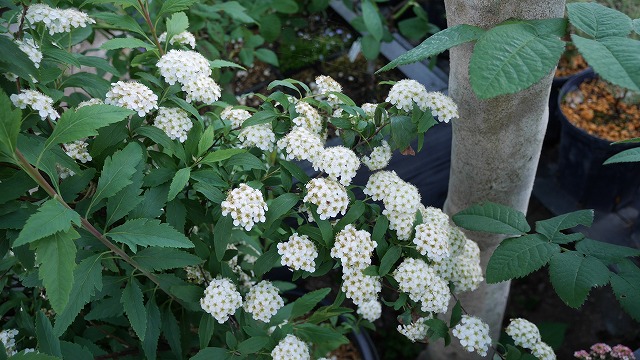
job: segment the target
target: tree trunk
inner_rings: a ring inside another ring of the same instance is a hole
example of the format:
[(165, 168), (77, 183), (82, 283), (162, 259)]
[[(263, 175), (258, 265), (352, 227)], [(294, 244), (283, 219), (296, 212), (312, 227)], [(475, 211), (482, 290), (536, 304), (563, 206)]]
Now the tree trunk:
[[(549, 75), (530, 88), (517, 94), (507, 95), (488, 100), (479, 100), (473, 92), (469, 81), (468, 70), (474, 44), (465, 44), (450, 50), (451, 70), (449, 80), (449, 94), (459, 106), (460, 118), (453, 121), (453, 134), (449, 191), (444, 208), (445, 212), (451, 215), (481, 201), (490, 201), (513, 207), (526, 213), (548, 119), (548, 101), (553, 74)], [(469, 24), (488, 29), (509, 18), (532, 19), (556, 18), (564, 16), (565, 0), (445, 0), (448, 25)], [(494, 344), (498, 338), (509, 290), (509, 281), (491, 286), (483, 282), (477, 291), (459, 295), (462, 306), (471, 314), (480, 317), (489, 324)], [(454, 341), (452, 346), (444, 349), (441, 341), (428, 346), (428, 359), (469, 359), (474, 358)], [(481, 263), (484, 270), (493, 251), (504, 237), (468, 232), (470, 238), (478, 242), (481, 249)]]

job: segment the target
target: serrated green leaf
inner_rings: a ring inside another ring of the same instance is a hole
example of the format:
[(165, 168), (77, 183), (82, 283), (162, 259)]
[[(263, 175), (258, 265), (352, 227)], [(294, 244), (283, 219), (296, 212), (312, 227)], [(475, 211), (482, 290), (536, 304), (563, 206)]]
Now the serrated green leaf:
[(170, 347), (175, 359), (182, 359), (182, 351), (181, 334), (178, 323), (170, 307), (166, 307), (162, 313), (162, 333), (164, 337), (167, 341)]
[(184, 12), (176, 12), (167, 20), (166, 25), (167, 31), (166, 42), (168, 43), (174, 36), (186, 31), (189, 25), (189, 20)]
[(104, 50), (128, 49), (143, 48), (147, 50), (155, 49), (156, 46), (139, 39), (135, 38), (114, 38), (104, 42), (100, 48)]
[(162, 3), (162, 6), (158, 14), (158, 18), (159, 17), (166, 14), (170, 14), (175, 12), (182, 11), (189, 9), (195, 3), (199, 2), (199, 0), (167, 0)]
[(576, 244), (576, 250), (583, 254), (592, 256), (608, 263), (615, 263), (628, 257), (636, 257), (640, 256), (640, 250), (624, 246), (621, 246), (599, 241), (593, 240), (588, 238), (581, 241)]
[(252, 337), (239, 343), (237, 349), (243, 354), (247, 355), (256, 353), (264, 348), (270, 341), (270, 337), (262, 337)]
[(229, 359), (230, 355), (229, 351), (223, 348), (209, 347), (201, 350), (195, 355), (189, 359), (192, 360), (212, 360), (210, 359), (222, 360)]
[(536, 222), (536, 231), (546, 237), (550, 240), (555, 242), (554, 239), (563, 237), (560, 231), (573, 228), (579, 225), (589, 226), (593, 223), (594, 211), (590, 209), (586, 210), (581, 210), (557, 216), (549, 219)]
[(132, 179), (132, 183), (107, 200), (107, 221), (106, 223), (107, 227), (111, 225), (122, 218), (127, 215), (141, 203), (144, 197), (140, 196), (142, 191), (141, 187), (142, 183), (143, 172), (141, 171), (134, 174)]
[(146, 305), (147, 323), (146, 331), (142, 345), (146, 359), (153, 360), (157, 359), (158, 349), (158, 341), (160, 336), (162, 321), (160, 311), (153, 298), (150, 298)]
[(395, 59), (376, 72), (377, 73), (390, 70), (398, 66), (417, 62), (437, 55), (451, 48), (464, 43), (477, 40), (481, 35), (485, 33), (485, 30), (475, 26), (461, 24), (443, 30), (433, 35), (425, 40), (419, 45)]
[(382, 40), (383, 32), (383, 27), (381, 19), (376, 7), (371, 0), (366, 0), (361, 3), (362, 5), (362, 13), (364, 24), (367, 30), (373, 37), (378, 42)]
[(604, 164), (605, 165), (616, 163), (635, 162), (640, 162), (640, 148), (635, 148), (631, 149), (628, 149), (614, 155), (605, 161)]
[(43, 353), (54, 356), (62, 357), (60, 342), (57, 336), (53, 333), (53, 329), (49, 320), (40, 309), (36, 314), (35, 324), (36, 336), (38, 343), (38, 350)]
[(305, 314), (310, 311), (321, 301), (328, 295), (331, 289), (327, 288), (326, 288), (313, 291), (304, 295), (295, 301), (290, 315), (292, 319)]
[(398, 149), (403, 150), (409, 146), (411, 141), (417, 130), (416, 124), (413, 123), (411, 117), (402, 115), (391, 116), (391, 144), (392, 149)]
[(136, 246), (150, 246), (179, 248), (189, 248), (194, 247), (193, 243), (186, 237), (168, 224), (159, 222), (161, 220), (142, 218), (129, 220), (123, 224), (109, 231), (107, 235), (115, 241), (128, 245), (132, 251), (136, 252)]
[(384, 276), (389, 273), (394, 264), (399, 260), (402, 254), (402, 248), (398, 246), (394, 245), (386, 251), (385, 255), (381, 259), (379, 270), (379, 275)]
[(592, 287), (603, 286), (607, 284), (609, 280), (609, 270), (604, 264), (594, 257), (588, 256), (584, 256), (574, 251), (570, 251), (557, 254), (551, 258), (549, 268), (550, 280), (556, 292), (567, 305), (574, 308), (580, 307), (586, 299)]
[(488, 202), (485, 202), (480, 204), (474, 205), (454, 215), (452, 219), (459, 226), (469, 230), (511, 235), (521, 235), (526, 233), (531, 230), (527, 222), (524, 214), (514, 209), (500, 204)]
[(65, 50), (59, 49), (55, 47), (51, 46), (46, 46), (48, 47), (43, 46), (42, 51), (43, 55), (45, 59), (49, 59), (60, 64), (65, 65), (72, 65), (70, 66), (80, 67), (81, 65), (74, 55)]
[(445, 338), (449, 336), (449, 329), (447, 325), (444, 321), (440, 319), (435, 318), (433, 319), (429, 319), (424, 322), (429, 328), (429, 339), (435, 340), (441, 338)]
[(611, 37), (594, 40), (585, 38), (572, 34), (572, 41), (582, 55), (591, 67), (604, 79), (616, 85), (624, 87), (636, 92), (640, 92), (640, 74), (637, 70), (640, 66), (640, 59), (637, 55), (640, 51), (640, 41), (628, 38), (620, 37)]
[(187, 184), (190, 178), (191, 168), (187, 167), (181, 169), (177, 171), (171, 183), (168, 195), (168, 201), (173, 200), (180, 191), (182, 191)]
[(486, 276), (488, 283), (495, 283), (525, 276), (547, 264), (554, 255), (560, 252), (560, 246), (554, 243), (551, 243), (538, 234), (532, 234), (514, 238), (510, 238), (505, 240), (496, 248), (487, 265)]
[(63, 205), (56, 199), (50, 199), (44, 203), (39, 207), (37, 212), (29, 217), (18, 237), (13, 243), (13, 247), (17, 247), (43, 238), (59, 232), (68, 232), (72, 227), (72, 223), (80, 227), (81, 219), (79, 214)]
[(58, 313), (63, 311), (68, 302), (72, 287), (74, 269), (76, 266), (75, 260), (77, 249), (73, 240), (81, 237), (75, 230), (71, 229), (66, 232), (60, 232), (40, 240), (36, 244), (36, 249), (37, 261), (39, 265), (39, 278), (43, 281), (49, 301), (53, 309)]
[(94, 359), (93, 354), (89, 351), (87, 347), (78, 344), (65, 341), (61, 341), (61, 350), (63, 355), (63, 359), (68, 360), (79, 360)]
[(546, 76), (554, 69), (564, 51), (565, 43), (553, 34), (539, 34), (533, 26), (523, 23), (514, 23), (494, 27), (479, 38), (474, 48), (469, 67), (470, 82), (475, 93), (480, 99), (486, 99), (506, 94), (514, 93), (526, 89)]
[(2, 50), (2, 57), (0, 57), (0, 69), (5, 70), (2, 72), (10, 72), (15, 74), (24, 79), (31, 79), (31, 75), (37, 77), (38, 71), (30, 58), (20, 49), (16, 43), (6, 36), (4, 36), (0, 38), (0, 47)]
[(142, 159), (142, 148), (135, 142), (131, 142), (123, 149), (115, 153), (110, 157), (105, 160), (102, 172), (98, 182), (97, 188), (90, 205), (90, 209), (96, 203), (103, 199), (113, 196), (132, 183), (132, 176), (137, 171), (136, 167)]
[(591, 3), (581, 2), (567, 4), (567, 13), (569, 20), (573, 26), (590, 36), (596, 38), (601, 38), (611, 36), (628, 36), (632, 29), (632, 21), (628, 16), (621, 12), (594, 2)]
[(102, 274), (101, 255), (99, 254), (87, 258), (80, 262), (75, 269), (73, 277), (74, 281), (71, 290), (69, 300), (65, 309), (56, 316), (54, 332), (57, 336), (61, 336), (79, 313), (84, 306), (91, 298), (95, 294), (95, 290), (102, 291)]
[(640, 303), (640, 270), (635, 264), (630, 261), (626, 261), (619, 264), (618, 274), (611, 274), (611, 285), (616, 297), (626, 312), (637, 321), (640, 321), (640, 306), (637, 305)]
[(17, 138), (20, 131), (22, 116), (20, 109), (13, 109), (11, 101), (4, 91), (0, 90), (0, 111), (3, 115), (0, 118), (0, 153), (4, 154), (9, 158), (13, 158), (17, 142)]
[(211, 152), (204, 157), (200, 162), (200, 163), (204, 164), (211, 165), (230, 158), (235, 155), (240, 154), (247, 151), (244, 149), (231, 148), (233, 149), (222, 149)]
[(147, 325), (147, 311), (144, 302), (143, 294), (140, 288), (140, 285), (136, 279), (134, 277), (128, 281), (126, 286), (122, 293), (121, 300), (120, 300), (123, 305), (124, 309), (133, 329), (142, 342), (145, 340)]
[(133, 258), (143, 267), (155, 271), (160, 271), (169, 269), (180, 268), (201, 264), (203, 261), (199, 257), (183, 251), (171, 248), (150, 247), (139, 251)]
[(35, 352), (31, 352), (29, 353), (20, 353), (16, 354), (11, 357), (11, 360), (59, 360), (63, 358), (44, 354)]
[(91, 14), (93, 18), (105, 21), (109, 24), (118, 29), (130, 31), (138, 34), (146, 37), (146, 34), (139, 24), (135, 21), (133, 17), (127, 16), (123, 16), (119, 14), (115, 13), (99, 13), (95, 14)]
[(216, 60), (209, 61), (210, 67), (213, 69), (223, 68), (227, 67), (236, 68), (243, 70), (246, 70), (246, 68), (240, 65), (230, 61), (220, 59), (216, 59)]
[(552, 18), (548, 19), (538, 19), (524, 20), (524, 22), (534, 27), (538, 34), (551, 34), (561, 38), (561, 37), (565, 36), (567, 29), (567, 24), (568, 22), (566, 18)]

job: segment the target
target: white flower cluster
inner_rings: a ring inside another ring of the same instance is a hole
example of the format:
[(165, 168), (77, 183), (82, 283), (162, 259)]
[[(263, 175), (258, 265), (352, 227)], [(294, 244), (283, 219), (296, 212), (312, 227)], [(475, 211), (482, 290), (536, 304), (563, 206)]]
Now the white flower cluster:
[(43, 121), (48, 117), (51, 120), (57, 120), (60, 116), (53, 107), (53, 99), (35, 90), (27, 90), (23, 89), (20, 94), (12, 94), (10, 98), (13, 104), (20, 109), (26, 109), (27, 106), (31, 107), (35, 112), (36, 110)]
[(358, 230), (351, 224), (349, 224), (335, 236), (335, 242), (329, 254), (335, 259), (339, 259), (344, 267), (363, 269), (371, 264), (371, 257), (376, 244), (371, 238), (371, 234), (364, 230)]
[(18, 330), (14, 329), (4, 330), (0, 331), (0, 341), (3, 345), (6, 351), (6, 355), (11, 356), (16, 354), (17, 352), (15, 340), (16, 335), (18, 335)]
[(277, 144), (278, 149), (284, 150), (286, 160), (308, 160), (313, 162), (323, 150), (323, 144), (321, 138), (316, 134), (311, 132), (307, 129), (302, 127), (294, 127), (289, 133), (278, 141)]
[(157, 95), (153, 93), (153, 91), (143, 84), (133, 81), (120, 81), (111, 84), (111, 88), (107, 93), (104, 103), (108, 105), (113, 105), (129, 109), (137, 112), (140, 117), (143, 117), (149, 113), (154, 109), (158, 109), (157, 103), (158, 99)]
[(317, 178), (309, 181), (305, 186), (307, 193), (303, 200), (306, 203), (311, 203), (316, 205), (319, 218), (323, 220), (330, 218), (336, 217), (339, 213), (343, 215), (346, 213), (349, 202), (349, 198), (345, 188), (342, 185), (335, 181), (327, 178)]
[(373, 301), (377, 301), (378, 294), (381, 290), (381, 282), (378, 276), (365, 275), (362, 269), (353, 267), (343, 266), (343, 281), (341, 289), (345, 294), (349, 298), (359, 307)]
[(399, 289), (407, 294), (411, 300), (422, 303), (421, 307), (422, 311), (427, 312), (446, 313), (451, 295), (447, 282), (437, 275), (435, 271), (424, 261), (420, 259), (410, 258), (405, 258), (392, 275), (399, 285)]
[(426, 323), (427, 320), (431, 319), (431, 316), (420, 318), (413, 322), (409, 324), (403, 325), (398, 325), (397, 329), (399, 333), (400, 333), (409, 339), (411, 342), (422, 341), (427, 337), (427, 332), (429, 328)]
[[(342, 87), (337, 81), (332, 78), (328, 76), (321, 75), (315, 78), (315, 82), (317, 86), (317, 94), (324, 94), (331, 92), (342, 93)], [(327, 102), (333, 106), (340, 104), (341, 102), (336, 95), (332, 94), (327, 94)]]
[(348, 186), (355, 175), (360, 165), (359, 157), (350, 149), (343, 146), (336, 146), (334, 147), (326, 148), (318, 154), (313, 162), (314, 170), (320, 170), (324, 172), (332, 179), (338, 181), (344, 186)]
[(479, 318), (467, 315), (462, 315), (462, 320), (452, 329), (452, 335), (459, 339), (461, 344), (467, 351), (471, 352), (475, 351), (482, 356), (486, 356), (488, 348), (491, 344), (491, 339), (489, 335), (489, 326), (480, 319)]
[(176, 139), (182, 143), (186, 141), (189, 130), (192, 128), (193, 124), (187, 112), (178, 108), (172, 108), (160, 107), (154, 122), (154, 126), (160, 129), (167, 134), (168, 137), (174, 140)]
[(104, 104), (104, 103), (101, 99), (93, 98), (85, 101), (80, 102), (77, 106), (76, 109), (76, 110), (83, 107), (87, 106), (100, 105)]
[(371, 171), (379, 170), (384, 168), (388, 165), (391, 158), (392, 154), (391, 148), (387, 142), (383, 140), (380, 146), (374, 147), (370, 155), (364, 156), (362, 160), (363, 164), (367, 166)]
[(240, 128), (245, 120), (249, 119), (252, 115), (247, 110), (241, 109), (235, 109), (231, 106), (227, 106), (220, 114), (221, 119), (226, 121), (230, 121), (233, 128)]
[[(194, 50), (196, 45), (196, 40), (193, 34), (187, 31), (184, 31), (175, 35), (170, 39), (169, 43), (172, 45), (176, 44), (176, 43), (190, 46)], [(158, 37), (158, 41), (162, 42), (166, 42), (167, 34), (168, 33), (164, 32)]]
[(296, 112), (299, 115), (291, 120), (295, 126), (305, 128), (313, 133), (318, 134), (322, 131), (322, 117), (315, 108), (308, 103), (303, 101), (298, 101), (295, 106)]
[(222, 279), (213, 279), (205, 289), (203, 298), (201, 298), (200, 303), (203, 310), (210, 314), (221, 324), (227, 321), (230, 315), (233, 315), (238, 308), (242, 306), (242, 299), (241, 294), (237, 291), (236, 287), (232, 281), (223, 277)]
[(233, 219), (234, 226), (243, 226), (248, 232), (252, 229), (255, 223), (267, 221), (265, 215), (268, 209), (260, 190), (255, 189), (242, 182), (239, 187), (230, 191), (226, 199), (221, 203), (222, 215), (226, 217), (229, 213)]
[(281, 255), (281, 265), (286, 266), (294, 270), (303, 270), (309, 272), (315, 272), (315, 260), (318, 255), (317, 249), (313, 241), (309, 240), (308, 235), (298, 235), (298, 233), (294, 233), (289, 237), (288, 241), (277, 244), (278, 254)]
[(405, 79), (398, 82), (392, 87), (385, 101), (390, 103), (399, 109), (408, 112), (412, 110), (415, 103), (423, 111), (430, 109), (433, 115), (438, 117), (439, 121), (448, 123), (451, 119), (458, 117), (458, 108), (451, 98), (439, 92), (428, 92), (424, 86), (418, 82), (414, 80)]
[[(452, 281), (454, 285), (456, 294), (457, 293), (475, 290), (484, 279), (480, 262), (480, 251), (477, 244), (473, 241), (465, 238), (466, 243), (463, 253), (457, 256), (451, 256), (440, 261), (434, 261), (432, 265), (437, 274), (447, 281)], [(456, 233), (462, 233), (459, 229)]]
[(263, 280), (252, 287), (247, 294), (245, 300), (243, 307), (247, 312), (252, 314), (253, 318), (266, 323), (270, 321), (271, 317), (276, 314), (279, 309), (284, 306), (284, 301), (278, 292), (278, 290), (270, 281)]
[(71, 143), (64, 144), (65, 153), (70, 157), (83, 163), (93, 160), (87, 149), (88, 145), (85, 141), (78, 140)]
[(511, 319), (509, 324), (505, 331), (514, 341), (515, 345), (532, 350), (533, 355), (542, 360), (555, 360), (556, 356), (552, 348), (546, 343), (542, 342), (541, 335), (536, 325), (522, 318), (518, 318), (514, 319)]
[(52, 8), (45, 4), (33, 4), (27, 9), (26, 18), (32, 25), (37, 23), (42, 22), (49, 32), (50, 36), (57, 33), (70, 32), (72, 28), (85, 27), (89, 24), (94, 24), (95, 20), (91, 19), (88, 15), (75, 9), (66, 9)]
[(371, 300), (360, 304), (357, 309), (357, 313), (367, 320), (372, 322), (380, 318), (382, 313), (382, 305), (379, 301), (375, 300)]
[(187, 276), (187, 281), (198, 284), (202, 284), (212, 279), (211, 274), (207, 271), (202, 269), (198, 266), (189, 266), (184, 268)]
[[(17, 45), (21, 51), (25, 53), (34, 64), (36, 68), (40, 68), (40, 63), (43, 57), (43, 53), (39, 50), (39, 46), (31, 38), (27, 38), (23, 40), (14, 40)], [(5, 77), (10, 81), (14, 81), (19, 77), (13, 73), (5, 73)], [(32, 82), (36, 83), (38, 81), (32, 76), (31, 78)]]
[(308, 346), (301, 340), (294, 335), (288, 334), (285, 338), (280, 341), (277, 346), (273, 349), (271, 353), (271, 357), (275, 360), (310, 360), (311, 357)]
[(269, 151), (273, 150), (275, 143), (275, 135), (270, 124), (260, 124), (243, 128), (238, 135), (238, 138), (241, 142), (241, 147), (244, 148), (256, 147), (264, 151)]
[(449, 231), (449, 224), (443, 226), (440, 224), (426, 222), (415, 227), (415, 235), (413, 241), (421, 255), (426, 255), (430, 260), (437, 261), (441, 261), (450, 256)]
[(364, 111), (366, 116), (370, 118), (374, 118), (375, 114), (375, 111), (378, 105), (377, 103), (365, 103), (361, 105), (361, 109)]
[(542, 360), (556, 360), (556, 356), (551, 346), (543, 342), (539, 342), (541, 343), (536, 344), (532, 350), (532, 353), (537, 359)]
[(194, 51), (188, 51), (172, 49), (168, 52), (158, 61), (157, 65), (161, 75), (168, 84), (172, 85), (177, 82), (182, 85), (182, 90), (187, 93), (186, 100), (189, 102), (196, 101), (200, 101), (206, 104), (210, 104), (218, 100), (221, 95), (221, 87), (210, 77), (211, 71), (208, 60), (200, 54)]

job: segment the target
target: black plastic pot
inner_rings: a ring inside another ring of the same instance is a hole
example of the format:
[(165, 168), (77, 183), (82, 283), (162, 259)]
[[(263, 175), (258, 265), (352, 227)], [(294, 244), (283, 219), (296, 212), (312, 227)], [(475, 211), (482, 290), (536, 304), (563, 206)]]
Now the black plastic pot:
[[(633, 144), (615, 144), (592, 135), (581, 129), (574, 126), (559, 109), (558, 113), (561, 123), (561, 131), (557, 179), (560, 186), (580, 204), (585, 208), (593, 208), (605, 211), (614, 211), (632, 203), (637, 195), (640, 184), (640, 165), (633, 163), (623, 163), (603, 165), (604, 161), (610, 157), (624, 150), (638, 146)], [(562, 86), (557, 98), (557, 104), (558, 110), (566, 94), (578, 88), (580, 83), (598, 76), (591, 70), (569, 80)]]
[(561, 125), (560, 117), (562, 116), (559, 106), (558, 97), (560, 90), (567, 81), (574, 78), (585, 74), (593, 70), (587, 68), (575, 74), (561, 77), (554, 77), (552, 83), (549, 100), (549, 119), (544, 139), (545, 143), (557, 143), (560, 137)]

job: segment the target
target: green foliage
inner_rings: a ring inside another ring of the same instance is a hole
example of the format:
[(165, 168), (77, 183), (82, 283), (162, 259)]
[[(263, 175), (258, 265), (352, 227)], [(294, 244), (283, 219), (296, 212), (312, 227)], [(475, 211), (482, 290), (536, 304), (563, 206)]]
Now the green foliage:
[(155, 220), (142, 218), (140, 219), (132, 219), (117, 227), (110, 230), (106, 235), (115, 241), (128, 245), (132, 251), (136, 251), (137, 246), (151, 246), (181, 248), (190, 248), (194, 246), (192, 242), (181, 233), (177, 231), (168, 224)]
[(487, 266), (487, 283), (495, 283), (515, 278), (523, 277), (540, 268), (547, 264), (554, 255), (560, 252), (560, 246), (550, 242), (539, 235), (533, 234), (504, 240), (496, 249)]
[(609, 272), (607, 266), (594, 257), (587, 256), (574, 252), (565, 252), (556, 255), (551, 259), (549, 268), (550, 278), (556, 292), (560, 297), (568, 306), (576, 308), (582, 305), (586, 299), (591, 288), (595, 286), (605, 286), (609, 281)]
[(615, 163), (634, 162), (640, 162), (640, 148), (635, 148), (631, 149), (627, 149), (611, 157), (604, 162), (604, 165)]
[(57, 312), (62, 312), (68, 302), (73, 282), (73, 272), (76, 265), (75, 261), (77, 250), (74, 240), (79, 238), (79, 234), (72, 229), (66, 232), (59, 232), (48, 237), (41, 239), (35, 244), (36, 250), (37, 261), (39, 265), (39, 278), (43, 280), (52, 308)]
[(530, 227), (527, 222), (524, 214), (506, 206), (499, 204), (488, 202), (475, 205), (461, 211), (453, 216), (453, 220), (457, 225), (470, 230), (512, 235), (522, 235), (529, 231)]
[(29, 217), (18, 237), (13, 243), (14, 247), (30, 243), (35, 241), (55, 234), (59, 232), (68, 232), (72, 229), (72, 224), (80, 225), (80, 216), (74, 211), (66, 207), (55, 199), (51, 199), (42, 204), (36, 213)]

